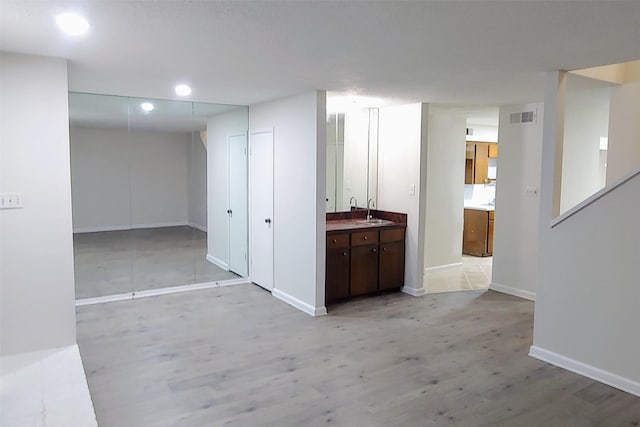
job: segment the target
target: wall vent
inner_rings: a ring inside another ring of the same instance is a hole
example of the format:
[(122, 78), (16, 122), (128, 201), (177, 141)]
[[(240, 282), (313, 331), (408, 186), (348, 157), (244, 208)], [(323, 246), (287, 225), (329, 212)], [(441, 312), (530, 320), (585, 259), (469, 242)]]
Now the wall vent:
[(534, 123), (536, 119), (536, 115), (534, 111), (526, 111), (524, 112), (514, 113), (510, 113), (510, 124), (530, 123)]

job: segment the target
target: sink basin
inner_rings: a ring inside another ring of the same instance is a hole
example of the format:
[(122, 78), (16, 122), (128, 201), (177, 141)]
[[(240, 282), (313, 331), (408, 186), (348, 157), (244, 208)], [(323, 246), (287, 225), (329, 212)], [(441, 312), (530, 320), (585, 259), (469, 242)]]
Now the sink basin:
[(388, 220), (373, 218), (374, 219), (370, 219), (357, 221), (359, 223), (373, 225), (386, 225), (391, 224), (394, 222)]

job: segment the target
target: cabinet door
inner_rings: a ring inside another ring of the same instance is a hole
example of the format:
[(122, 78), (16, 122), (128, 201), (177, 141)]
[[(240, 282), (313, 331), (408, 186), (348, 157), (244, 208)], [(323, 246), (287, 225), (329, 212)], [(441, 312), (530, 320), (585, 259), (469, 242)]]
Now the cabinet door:
[(487, 247), (487, 251), (488, 255), (492, 255), (493, 251), (493, 243), (494, 225), (494, 221), (495, 220), (491, 219), (488, 222), (488, 228)]
[(476, 149), (474, 167), (474, 184), (483, 184), (488, 182), (488, 171), (489, 149), (489, 143), (475, 143)]
[(349, 271), (350, 265), (349, 248), (331, 248), (327, 250), (326, 267), (326, 275), (325, 298), (326, 303), (328, 303), (349, 297)]
[(497, 158), (498, 156), (498, 144), (496, 143), (490, 143), (489, 146), (489, 158)]
[(488, 212), (470, 209), (465, 209), (464, 212), (463, 249), (463, 254), (478, 256), (486, 256), (488, 221)]
[(396, 289), (404, 285), (404, 274), (405, 246), (404, 241), (389, 243), (383, 243), (380, 245), (379, 268), (379, 290), (385, 290)]
[(350, 296), (356, 296), (364, 295), (377, 292), (378, 286), (378, 245), (368, 245), (364, 246), (352, 247), (351, 252), (351, 264)]

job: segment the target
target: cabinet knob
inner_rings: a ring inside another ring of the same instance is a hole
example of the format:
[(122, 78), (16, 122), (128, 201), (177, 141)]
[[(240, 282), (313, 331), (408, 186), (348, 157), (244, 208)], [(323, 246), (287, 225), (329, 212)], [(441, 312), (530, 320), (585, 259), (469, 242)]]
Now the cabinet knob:
[(378, 249), (374, 248), (373, 247), (372, 252), (376, 253), (374, 252), (377, 252), (377, 250)]
[(387, 248), (385, 247), (382, 248), (383, 251), (387, 251)]
[(364, 236), (363, 239), (364, 240), (368, 240), (368, 236)]
[(343, 256), (347, 256), (348, 255), (347, 252), (343, 252)]
[(337, 243), (337, 239), (333, 239), (333, 243)]

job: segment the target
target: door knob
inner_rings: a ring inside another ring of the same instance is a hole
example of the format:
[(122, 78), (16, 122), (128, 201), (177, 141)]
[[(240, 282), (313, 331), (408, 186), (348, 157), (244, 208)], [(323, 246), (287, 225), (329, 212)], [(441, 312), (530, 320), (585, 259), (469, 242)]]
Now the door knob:
[(269, 224), (271, 223), (271, 219), (270, 218), (266, 218), (265, 221), (265, 223)]

